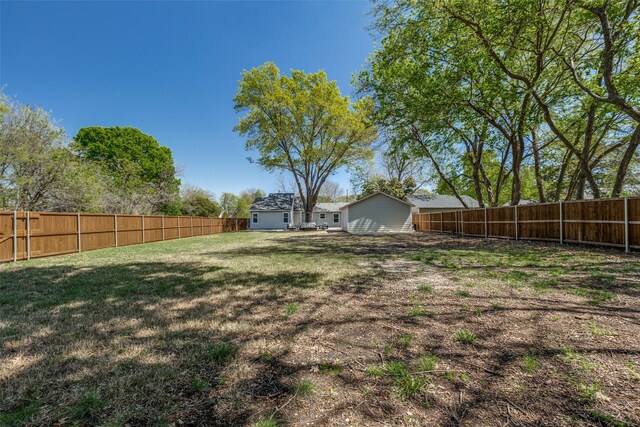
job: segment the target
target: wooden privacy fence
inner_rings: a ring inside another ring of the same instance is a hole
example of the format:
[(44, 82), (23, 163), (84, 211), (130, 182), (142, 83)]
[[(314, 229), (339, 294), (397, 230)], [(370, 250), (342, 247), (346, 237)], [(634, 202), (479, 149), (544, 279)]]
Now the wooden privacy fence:
[(436, 213), (413, 214), (413, 221), (416, 231), (427, 232), (440, 232), (471, 236), (532, 240), (551, 241), (621, 247), (627, 252), (631, 249), (640, 249), (640, 197), (626, 198), (571, 201), (491, 208), (469, 209)]
[(0, 262), (21, 260), (112, 247), (123, 246), (234, 231), (246, 230), (248, 226), (248, 218), (221, 218), (153, 215), (130, 215), (30, 212), (16, 211), (18, 212), (0, 212)]

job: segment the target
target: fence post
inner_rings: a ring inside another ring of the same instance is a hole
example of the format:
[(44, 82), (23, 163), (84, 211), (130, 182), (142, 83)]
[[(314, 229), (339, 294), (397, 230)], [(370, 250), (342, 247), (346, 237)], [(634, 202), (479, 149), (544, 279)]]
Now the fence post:
[(626, 196), (624, 199), (624, 219), (625, 225), (624, 223), (625, 252), (628, 253), (630, 252), (630, 246), (629, 237), (630, 239), (629, 230), (629, 218), (628, 199)]
[(13, 215), (13, 262), (17, 262), (17, 211), (14, 210)]
[(161, 218), (162, 235), (162, 241), (166, 240), (165, 239), (165, 234), (164, 219), (164, 215), (162, 215)]
[(190, 218), (190, 237), (193, 237), (193, 218), (192, 216), (188, 217)]
[(182, 238), (181, 237), (181, 216), (179, 216), (177, 217), (178, 223), (178, 239)]
[(461, 217), (461, 234), (463, 238), (464, 236), (464, 210), (462, 210), (460, 211)]
[(432, 229), (432, 218), (431, 213), (427, 214), (429, 215), (429, 232), (433, 232)]
[(30, 258), (31, 247), (30, 242), (30, 213), (29, 210), (26, 214), (26, 242), (27, 260), (31, 259)]
[(117, 218), (117, 214), (114, 214), (114, 227), (115, 243), (115, 247), (118, 247), (118, 233)]
[(210, 233), (212, 236), (213, 232), (213, 218), (209, 218), (210, 226)]
[(519, 236), (518, 212), (518, 205), (516, 205), (514, 206), (515, 212), (515, 239), (516, 241), (519, 240)]
[(485, 206), (484, 211), (484, 229), (485, 239), (489, 238), (488, 237), (487, 217), (487, 209)]
[(562, 200), (559, 200), (559, 228), (560, 236), (559, 236), (561, 246), (563, 243), (563, 204)]
[(81, 252), (81, 230), (80, 213), (77, 213), (77, 242), (78, 252)]
[(145, 228), (144, 219), (144, 215), (141, 215), (142, 233), (142, 243), (145, 243)]

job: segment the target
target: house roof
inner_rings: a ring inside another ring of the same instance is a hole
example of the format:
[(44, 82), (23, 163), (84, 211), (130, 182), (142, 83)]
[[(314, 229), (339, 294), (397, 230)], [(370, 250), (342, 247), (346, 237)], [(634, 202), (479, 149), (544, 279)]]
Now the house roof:
[(344, 205), (340, 208), (341, 210), (349, 206), (360, 203), (361, 202), (373, 197), (377, 195), (382, 195), (410, 206), (414, 206), (413, 205), (410, 201), (399, 199), (383, 192), (379, 191), (370, 195)]
[(293, 193), (272, 193), (268, 195), (269, 196), (256, 198), (251, 206), (250, 211), (290, 211), (293, 203), (294, 211), (302, 211), (303, 209), (300, 198), (295, 196)]
[(332, 203), (317, 203), (313, 210), (316, 212), (339, 212), (342, 207), (348, 204), (348, 202), (336, 202)]
[[(418, 208), (456, 209), (460, 208), (464, 208), (463, 204), (455, 196), (447, 195), (413, 195), (408, 197), (412, 204)], [(471, 208), (479, 207), (479, 203), (474, 199), (468, 196), (464, 195), (462, 197), (466, 202), (468, 207)]]
[[(521, 199), (518, 204), (519, 205), (527, 205), (539, 203), (537, 201), (526, 199)], [(508, 202), (507, 202), (501, 206), (504, 207), (510, 206), (512, 205)]]

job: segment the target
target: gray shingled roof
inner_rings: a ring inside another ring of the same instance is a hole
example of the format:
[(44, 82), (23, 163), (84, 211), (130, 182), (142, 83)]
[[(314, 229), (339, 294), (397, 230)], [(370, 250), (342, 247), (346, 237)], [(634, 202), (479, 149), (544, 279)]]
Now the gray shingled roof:
[(333, 203), (317, 203), (314, 209), (314, 211), (319, 212), (339, 212), (341, 208), (347, 204), (349, 203), (347, 202), (337, 202)]
[(294, 211), (303, 211), (302, 204), (300, 198), (295, 196), (293, 193), (272, 193), (265, 197), (260, 197), (255, 199), (250, 209), (252, 211), (290, 211), (292, 204), (295, 201)]
[[(537, 201), (526, 199), (521, 199), (518, 205), (527, 205), (539, 203)], [(502, 205), (502, 207), (504, 207), (511, 206), (510, 202), (507, 202)]]
[[(460, 201), (455, 196), (447, 195), (413, 195), (408, 197), (411, 203), (415, 205), (418, 208), (436, 208), (440, 209), (457, 208), (462, 208), (464, 207)], [(463, 195), (462, 197), (470, 208), (477, 207), (479, 206), (478, 202), (469, 196)]]

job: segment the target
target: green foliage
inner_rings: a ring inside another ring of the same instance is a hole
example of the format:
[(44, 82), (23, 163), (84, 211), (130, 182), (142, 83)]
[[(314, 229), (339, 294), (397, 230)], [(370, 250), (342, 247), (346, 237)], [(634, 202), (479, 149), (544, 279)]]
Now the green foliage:
[(13, 410), (0, 412), (0, 425), (9, 427), (26, 425), (29, 420), (38, 413), (42, 405), (40, 401), (32, 401), (25, 405)]
[(135, 128), (125, 127), (104, 128), (100, 127), (87, 127), (79, 130), (70, 147), (82, 158), (94, 162), (102, 167), (105, 172), (112, 180), (116, 197), (112, 199), (109, 210), (127, 213), (154, 213), (159, 211), (161, 206), (176, 197), (181, 182), (176, 177), (176, 171), (171, 151), (168, 147), (160, 146), (157, 140)]
[(474, 342), (478, 339), (478, 336), (474, 333), (468, 330), (460, 330), (456, 332), (455, 336), (455, 340), (464, 343), (470, 344)]
[(192, 387), (195, 392), (201, 392), (205, 391), (211, 387), (210, 383), (197, 376), (193, 379), (192, 383)]
[(340, 375), (342, 372), (342, 366), (338, 363), (322, 362), (319, 367), (320, 371), (320, 372), (329, 374), (334, 375)]
[(439, 360), (437, 356), (429, 354), (419, 357), (418, 363), (418, 367), (420, 371), (425, 372), (429, 372), (435, 369), (437, 365)]
[(225, 341), (222, 342), (213, 344), (210, 347), (207, 354), (208, 359), (215, 362), (220, 363), (232, 358), (235, 354), (238, 348), (232, 343)]
[(403, 199), (407, 196), (413, 193), (416, 187), (416, 184), (413, 178), (409, 177), (402, 181), (396, 178), (387, 179), (380, 177), (374, 177), (364, 182), (360, 196), (361, 197), (365, 197), (378, 192), (382, 192), (397, 198), (399, 199)]
[(300, 380), (293, 385), (294, 394), (297, 396), (303, 396), (311, 394), (315, 390), (315, 386), (313, 382), (310, 380)]
[(408, 316), (413, 317), (427, 317), (431, 316), (431, 312), (427, 309), (424, 308), (420, 306), (414, 306), (409, 310), (408, 315)]
[(536, 358), (535, 355), (531, 354), (526, 354), (522, 359), (522, 364), (523, 368), (526, 372), (531, 373), (538, 369), (538, 363)]
[(76, 402), (67, 412), (67, 416), (73, 420), (86, 422), (96, 416), (96, 413), (102, 409), (105, 405), (105, 402), (95, 393), (88, 393)]
[(310, 213), (327, 178), (339, 168), (371, 155), (370, 145), (376, 138), (376, 128), (370, 119), (374, 103), (367, 97), (354, 102), (341, 94), (335, 81), (328, 81), (324, 71), (307, 74), (298, 70), (292, 70), (289, 76), (283, 75), (274, 63), (270, 62), (243, 73), (234, 101), (236, 111), (245, 113), (234, 130), (246, 139), (246, 149), (258, 151), (257, 163), (268, 170), (289, 170), (293, 174), (307, 212)]
[[(376, 119), (386, 133), (396, 135), (391, 145), (413, 153), (430, 163), (439, 193), (471, 196), (489, 205), (513, 204), (524, 198), (538, 200), (585, 197), (590, 191), (596, 197), (606, 192), (616, 197), (630, 170), (638, 170), (637, 146), (640, 141), (640, 71), (640, 32), (629, 30), (639, 25), (637, 4), (625, 9), (626, 2), (566, 2), (558, 0), (541, 3), (530, 0), (503, 2), (394, 0), (374, 3), (372, 14), (374, 18), (373, 28), (379, 42), (366, 67), (355, 79), (360, 93), (370, 94), (376, 101)], [(602, 41), (608, 27), (614, 39), (609, 44)]]
[(370, 366), (365, 368), (365, 371), (368, 375), (376, 377), (380, 377), (384, 375), (386, 370), (378, 366)]
[(55, 125), (48, 113), (41, 109), (23, 105), (12, 101), (0, 93), (0, 104), (4, 105), (0, 119), (0, 210), (44, 210), (48, 208), (56, 187), (60, 187), (67, 167), (73, 159), (65, 147), (66, 137), (63, 129)]
[(292, 315), (298, 312), (299, 308), (299, 307), (298, 303), (293, 302), (291, 303), (287, 303), (285, 306), (285, 313), (288, 315)]
[(221, 211), (221, 207), (215, 200), (214, 196), (206, 190), (192, 186), (187, 186), (182, 191), (180, 197), (181, 204), (180, 208), (183, 215), (193, 216), (208, 217), (218, 216)]

